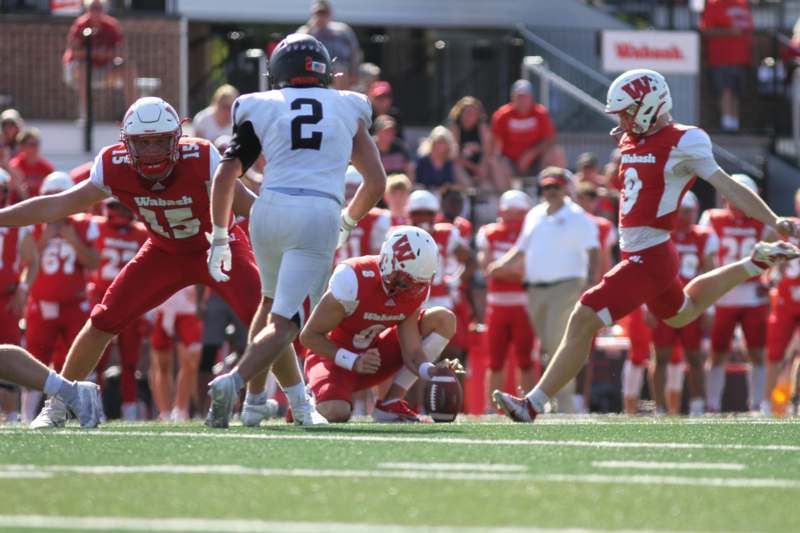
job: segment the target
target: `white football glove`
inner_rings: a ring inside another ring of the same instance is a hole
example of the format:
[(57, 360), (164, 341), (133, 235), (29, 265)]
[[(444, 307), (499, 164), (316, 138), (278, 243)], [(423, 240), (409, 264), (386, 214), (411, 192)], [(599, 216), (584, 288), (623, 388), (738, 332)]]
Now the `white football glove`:
[(338, 240), (336, 250), (340, 249), (348, 240), (351, 232), (356, 226), (357, 222), (350, 217), (345, 208), (342, 212), (341, 216)]
[(230, 278), (223, 271), (230, 271), (232, 267), (232, 255), (227, 235), (226, 229), (224, 238), (218, 228), (215, 228), (216, 237), (208, 232), (206, 235), (210, 243), (208, 255), (208, 266), (211, 277), (218, 282), (227, 282)]

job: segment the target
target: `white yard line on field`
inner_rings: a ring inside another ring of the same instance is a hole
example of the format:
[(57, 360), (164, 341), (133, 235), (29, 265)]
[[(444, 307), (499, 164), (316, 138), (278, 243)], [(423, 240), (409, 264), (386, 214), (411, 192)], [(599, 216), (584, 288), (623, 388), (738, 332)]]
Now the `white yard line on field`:
[(755, 478), (700, 478), (673, 476), (635, 475), (628, 476), (612, 475), (570, 475), (554, 474), (532, 475), (521, 473), (462, 472), (395, 470), (276, 468), (253, 468), (236, 465), (167, 465), (118, 466), (114, 465), (96, 466), (55, 465), (51, 466), (25, 465), (0, 465), (0, 470), (20, 474), (28, 473), (37, 474), (121, 475), (144, 474), (169, 475), (223, 475), (310, 478), (363, 478), (479, 481), (504, 481), (589, 483), (628, 485), (632, 484), (693, 486), (733, 488), (765, 488), (800, 489), (800, 481), (787, 479)]
[(715, 470), (740, 471), (745, 469), (747, 465), (736, 463), (720, 463), (698, 462), (666, 462), (644, 461), (611, 461), (592, 461), (591, 466), (599, 468), (615, 468), (644, 469), (651, 470), (655, 469), (676, 470)]
[(477, 439), (454, 437), (410, 437), (406, 436), (392, 437), (380, 435), (357, 435), (333, 434), (312, 429), (302, 433), (264, 433), (212, 432), (195, 433), (187, 431), (134, 431), (76, 430), (49, 430), (40, 434), (44, 437), (74, 436), (92, 437), (179, 438), (204, 439), (232, 439), (278, 441), (283, 440), (294, 441), (298, 440), (344, 442), (413, 443), (455, 445), (580, 447), (594, 448), (663, 449), (734, 450), (800, 452), (800, 445), (776, 444), (764, 444), (760, 445), (669, 442), (637, 442), (615, 441), (511, 439)]
[[(609, 530), (577, 528), (533, 528), (511, 527), (492, 528), (482, 527), (410, 526), (383, 524), (344, 523), (326, 522), (292, 522), (228, 519), (177, 518), (80, 517), (36, 515), (0, 515), (0, 528), (4, 527), (27, 528), (41, 530), (126, 531), (175, 532), (196, 532), (203, 533), (224, 531), (230, 533), (328, 533), (345, 531), (355, 533), (420, 533), (424, 532), (437, 533), (481, 533), (485, 532), (506, 533), (603, 533)], [(656, 530), (615, 530), (615, 533), (650, 533)], [(658, 533), (670, 533), (660, 529)]]
[(527, 466), (515, 464), (465, 463), (435, 463), (421, 462), (417, 463), (413, 462), (386, 462), (377, 464), (377, 467), (382, 469), (403, 470), (436, 471), (467, 471), (490, 472), (524, 472), (528, 470)]

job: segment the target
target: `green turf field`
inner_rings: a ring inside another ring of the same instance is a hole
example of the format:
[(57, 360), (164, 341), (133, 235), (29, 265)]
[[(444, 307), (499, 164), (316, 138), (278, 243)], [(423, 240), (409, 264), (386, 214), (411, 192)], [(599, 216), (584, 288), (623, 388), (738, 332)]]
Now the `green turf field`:
[(0, 531), (404, 531), (428, 530), (486, 531), (491, 527), (512, 530), (553, 530), (800, 531), (800, 422), (750, 419), (657, 420), (612, 417), (570, 420), (549, 419), (535, 425), (467, 422), (425, 426), (356, 424), (304, 429), (276, 423), (253, 429), (207, 430), (199, 424), (109, 424), (94, 432), (70, 429), (39, 433), (24, 429), (0, 428)]

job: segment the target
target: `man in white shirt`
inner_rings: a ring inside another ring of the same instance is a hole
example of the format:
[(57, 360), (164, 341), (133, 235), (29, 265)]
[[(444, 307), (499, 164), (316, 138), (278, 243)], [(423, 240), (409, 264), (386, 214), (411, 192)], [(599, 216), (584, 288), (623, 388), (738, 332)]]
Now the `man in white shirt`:
[[(525, 270), (525, 280), (528, 290), (528, 314), (534, 329), (540, 340), (540, 356), (545, 363), (549, 362), (561, 341), (570, 313), (587, 284), (592, 285), (597, 281), (599, 261), (599, 244), (597, 227), (588, 214), (567, 196), (567, 188), (570, 182), (570, 172), (558, 167), (548, 167), (539, 174), (539, 190), (544, 201), (529, 211), (517, 243), (507, 254), (489, 266), (489, 274), (501, 268), (509, 268), (510, 263), (524, 260)], [(573, 412), (574, 380), (562, 389), (558, 397), (558, 409), (563, 412)]]

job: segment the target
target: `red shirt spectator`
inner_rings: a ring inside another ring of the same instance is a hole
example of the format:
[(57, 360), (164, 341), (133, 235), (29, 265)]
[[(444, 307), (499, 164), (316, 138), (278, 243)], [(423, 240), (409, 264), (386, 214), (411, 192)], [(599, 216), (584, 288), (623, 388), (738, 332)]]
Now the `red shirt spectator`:
[(106, 66), (113, 58), (113, 52), (123, 42), (123, 37), (118, 20), (102, 12), (96, 14), (91, 7), (88, 12), (80, 16), (73, 22), (68, 34), (68, 41), (69, 45), (63, 56), (63, 63), (69, 63), (77, 59), (84, 59), (76, 56), (76, 49), (83, 49), (83, 38), (82, 33), (85, 28), (92, 27), (94, 31), (92, 43), (93, 51), (93, 66)]
[(500, 107), (494, 114), (492, 118), (492, 130), (495, 135), (503, 144), (503, 155), (516, 162), (525, 151), (540, 142), (555, 137), (555, 128), (547, 110), (542, 104), (534, 103), (527, 112), (518, 112), (511, 102)]
[(14, 189), (10, 203), (15, 203), (30, 196), (36, 196), (45, 177), (55, 170), (52, 164), (40, 155), (40, 136), (36, 130), (27, 130), (20, 135), (19, 147), (21, 151), (9, 161), (9, 166), (23, 176), (22, 194)]
[(753, 21), (751, 9), (747, 0), (708, 0), (700, 22), (700, 29), (706, 36), (707, 60), (708, 66), (739, 65), (749, 65), (751, 61), (751, 47), (753, 27)]

